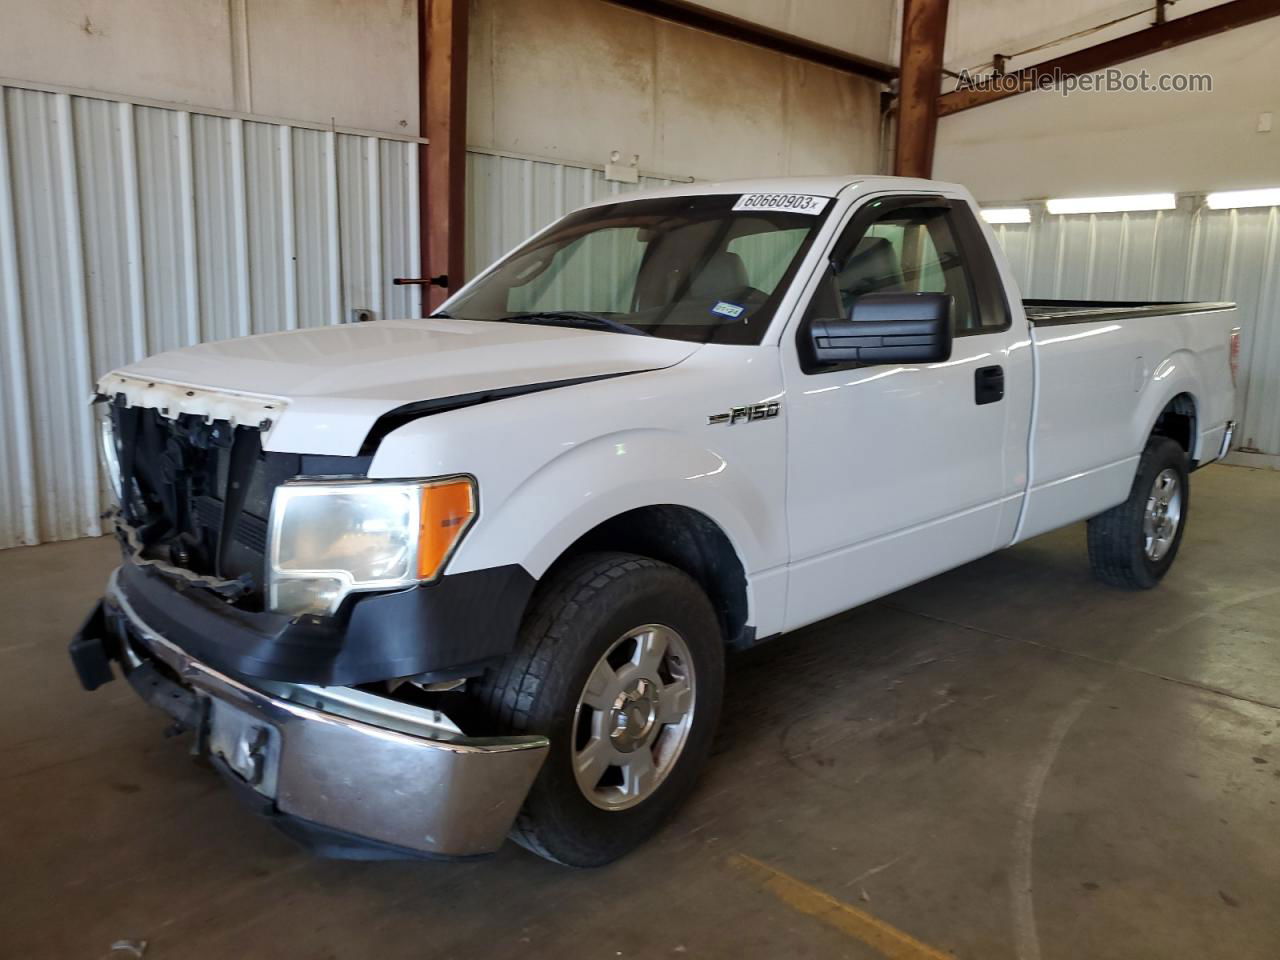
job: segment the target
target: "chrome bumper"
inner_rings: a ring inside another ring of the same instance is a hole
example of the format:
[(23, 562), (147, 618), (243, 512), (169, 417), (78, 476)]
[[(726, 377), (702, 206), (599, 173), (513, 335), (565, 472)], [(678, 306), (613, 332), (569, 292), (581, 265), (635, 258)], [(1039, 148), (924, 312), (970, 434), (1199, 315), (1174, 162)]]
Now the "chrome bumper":
[[(142, 622), (118, 588), (114, 573), (105, 596), (106, 606), (122, 615), (129, 635), (123, 646), (124, 666), (131, 674), (154, 675), (151, 682), (166, 695), (145, 697), (186, 722), (198, 714), (200, 748), (280, 815), (332, 832), (414, 855), (460, 857), (491, 853), (501, 845), (545, 757), (549, 743), (544, 736), (468, 739), (443, 714), (350, 688), (277, 683), (245, 684), (196, 660)], [(147, 660), (160, 661), (180, 679), (181, 687), (157, 673)], [(184, 701), (171, 709), (166, 700)]]
[(1220, 460), (1226, 457), (1230, 451), (1236, 427), (1236, 421), (1232, 420), (1228, 420), (1225, 426), (1218, 454), (1216, 459)]

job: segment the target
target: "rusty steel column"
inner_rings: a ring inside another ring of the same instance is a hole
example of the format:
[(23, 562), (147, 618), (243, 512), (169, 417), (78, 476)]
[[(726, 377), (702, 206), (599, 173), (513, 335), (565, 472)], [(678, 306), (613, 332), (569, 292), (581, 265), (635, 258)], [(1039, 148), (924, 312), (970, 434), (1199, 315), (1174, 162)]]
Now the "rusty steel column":
[(898, 104), (898, 115), (894, 171), (897, 176), (931, 177), (938, 112), (937, 103), (940, 93), (948, 0), (904, 0)]
[(420, 134), (430, 142), (419, 150), (419, 188), (421, 277), (432, 281), (423, 288), (423, 308), (427, 313), (462, 284), (465, 259), (465, 186), (468, 26), (469, 0), (419, 0), (419, 79)]

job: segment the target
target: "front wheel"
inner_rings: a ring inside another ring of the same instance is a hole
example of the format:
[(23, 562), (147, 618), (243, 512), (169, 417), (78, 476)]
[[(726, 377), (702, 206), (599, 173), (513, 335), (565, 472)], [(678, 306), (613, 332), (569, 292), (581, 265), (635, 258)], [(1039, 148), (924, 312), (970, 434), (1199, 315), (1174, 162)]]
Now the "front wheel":
[(1129, 497), (1125, 502), (1088, 521), (1088, 545), (1091, 568), (1097, 578), (1111, 585), (1131, 589), (1149, 589), (1155, 587), (1171, 566), (1179, 548), (1189, 509), (1189, 477), (1187, 455), (1180, 446), (1168, 437), (1154, 436), (1149, 439), (1140, 459)]
[(597, 866), (615, 860), (645, 840), (691, 791), (711, 749), (723, 690), (723, 639), (711, 603), (693, 579), (667, 564), (631, 554), (597, 553), (572, 559), (542, 586), (524, 623), (516, 651), (476, 685), (485, 713), (506, 733), (542, 732), (550, 736), (551, 750), (527, 798), (511, 835), (517, 842), (548, 859), (574, 866)]

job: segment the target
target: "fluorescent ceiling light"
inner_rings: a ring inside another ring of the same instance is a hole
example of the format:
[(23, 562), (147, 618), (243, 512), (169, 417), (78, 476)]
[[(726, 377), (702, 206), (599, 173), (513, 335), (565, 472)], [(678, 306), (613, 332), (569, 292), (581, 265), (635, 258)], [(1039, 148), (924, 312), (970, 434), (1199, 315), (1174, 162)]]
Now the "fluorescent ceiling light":
[(1012, 207), (1008, 208), (981, 208), (981, 215), (989, 224), (1021, 224), (1030, 223), (1030, 209), (1026, 207)]
[(1280, 206), (1280, 188), (1268, 188), (1218, 192), (1207, 194), (1207, 206), (1213, 210), (1245, 207)]
[(1046, 206), (1049, 213), (1054, 215), (1071, 214), (1127, 212), (1141, 211), (1168, 210), (1176, 208), (1176, 196), (1172, 193), (1157, 193), (1153, 194), (1098, 197), (1066, 198), (1055, 198), (1047, 200)]

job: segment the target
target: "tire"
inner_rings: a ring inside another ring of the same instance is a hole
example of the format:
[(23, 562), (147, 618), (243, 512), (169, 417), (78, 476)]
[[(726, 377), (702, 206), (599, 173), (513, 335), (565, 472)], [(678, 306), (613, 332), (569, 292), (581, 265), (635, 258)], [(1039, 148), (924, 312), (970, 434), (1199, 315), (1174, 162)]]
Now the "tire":
[(1093, 576), (1108, 584), (1127, 589), (1149, 589), (1155, 587), (1171, 567), (1177, 554), (1188, 517), (1190, 487), (1187, 455), (1179, 444), (1167, 437), (1151, 436), (1143, 451), (1128, 499), (1123, 503), (1088, 521), (1088, 550)]
[(710, 752), (723, 694), (724, 640), (711, 603), (696, 582), (685, 573), (653, 559), (625, 553), (591, 553), (570, 560), (541, 585), (522, 626), (516, 650), (472, 688), (483, 714), (503, 733), (547, 733), (550, 752), (513, 827), (512, 838), (532, 852), (565, 865), (590, 868), (614, 861), (647, 839), (690, 793)]

